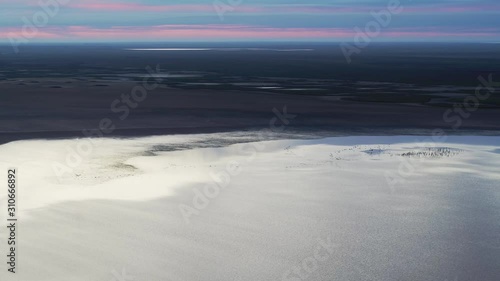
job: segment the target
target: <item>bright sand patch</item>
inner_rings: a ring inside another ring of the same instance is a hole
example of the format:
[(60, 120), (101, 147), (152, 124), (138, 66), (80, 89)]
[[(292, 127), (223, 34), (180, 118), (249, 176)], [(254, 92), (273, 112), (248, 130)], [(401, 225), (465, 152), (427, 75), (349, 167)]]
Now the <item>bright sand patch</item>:
[[(446, 143), (425, 144), (429, 137), (348, 137), (311, 140), (281, 140), (236, 144), (215, 148), (176, 149), (212, 143), (221, 144), (245, 138), (235, 134), (213, 134), (207, 135), (172, 136), (131, 139), (102, 139), (80, 164), (63, 174), (54, 171), (55, 162), (67, 166), (68, 151), (76, 150), (78, 140), (39, 140), (14, 142), (0, 146), (0, 169), (4, 183), (7, 168), (16, 167), (19, 171), (19, 200), (20, 211), (18, 279), (6, 280), (121, 280), (114, 275), (123, 269), (136, 280), (299, 280), (303, 277), (312, 280), (452, 280), (491, 280), (500, 274), (500, 171), (499, 137), (449, 137)], [(336, 247), (324, 261), (305, 262), (321, 244), (330, 238)], [(5, 223), (6, 188), (0, 188), (0, 220)], [(0, 231), (1, 253), (6, 249), (6, 232), (3, 226)], [(4, 278), (6, 271), (2, 261), (0, 277)], [(213, 191), (218, 182), (220, 191)], [(394, 177), (400, 181), (392, 184)]]

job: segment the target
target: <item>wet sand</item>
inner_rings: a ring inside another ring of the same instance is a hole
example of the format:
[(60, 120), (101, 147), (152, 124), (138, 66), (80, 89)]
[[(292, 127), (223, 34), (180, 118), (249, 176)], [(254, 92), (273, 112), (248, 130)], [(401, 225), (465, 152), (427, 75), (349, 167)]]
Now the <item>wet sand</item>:
[[(313, 132), (330, 131), (331, 135), (360, 134), (416, 134), (430, 134), (433, 129), (440, 128), (454, 134), (464, 131), (475, 131), (479, 134), (498, 134), (500, 127), (497, 121), (500, 116), (500, 110), (493, 108), (481, 108), (464, 120), (457, 133), (451, 128), (456, 122), (446, 123), (442, 116), (448, 107), (433, 107), (414, 104), (383, 103), (347, 101), (321, 96), (314, 96), (255, 92), (177, 89), (164, 87), (149, 91), (145, 100), (137, 103), (137, 108), (128, 107), (129, 113), (122, 121), (124, 111), (113, 112), (111, 107), (114, 101), (120, 98), (122, 94), (128, 94), (138, 84), (131, 82), (112, 83), (107, 87), (88, 87), (76, 86), (64, 89), (52, 88), (43, 88), (38, 85), (20, 85), (4, 82), (0, 82), (3, 109), (0, 118), (0, 143), (16, 140), (43, 138), (49, 139), (86, 137), (81, 130), (97, 130), (102, 119), (109, 119), (115, 128), (112, 132), (104, 133), (106, 137), (122, 136), (126, 137), (174, 134), (207, 133), (247, 130), (256, 130), (270, 127), (271, 120), (277, 117), (273, 109), (277, 109), (282, 114), (285, 106), (288, 114), (293, 115), (286, 129), (292, 131)], [(121, 101), (118, 106), (126, 106)]]

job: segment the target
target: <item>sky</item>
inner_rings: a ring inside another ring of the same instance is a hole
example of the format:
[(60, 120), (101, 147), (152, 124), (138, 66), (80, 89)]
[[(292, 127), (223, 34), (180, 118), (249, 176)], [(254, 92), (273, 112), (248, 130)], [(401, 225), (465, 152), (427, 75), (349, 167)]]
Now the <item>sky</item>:
[(367, 36), (372, 41), (453, 41), (500, 42), (500, 0), (313, 0), (124, 0), (0, 0), (0, 41), (31, 42), (85, 42), (198, 41), (354, 41)]

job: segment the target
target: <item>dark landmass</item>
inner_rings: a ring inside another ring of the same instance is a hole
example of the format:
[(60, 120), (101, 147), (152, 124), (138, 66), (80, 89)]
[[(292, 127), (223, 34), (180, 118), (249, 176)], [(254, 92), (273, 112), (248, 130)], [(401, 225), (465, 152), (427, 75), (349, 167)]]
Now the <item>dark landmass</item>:
[[(193, 44), (168, 44), (74, 45), (36, 45), (24, 46), (19, 54), (14, 54), (9, 46), (0, 46), (0, 143), (21, 139), (83, 137), (82, 130), (97, 129), (102, 119), (109, 118), (117, 129), (105, 136), (142, 136), (168, 134), (219, 132), (267, 129), (276, 109), (296, 116), (288, 125), (287, 130), (301, 132), (329, 132), (333, 134), (429, 134), (434, 129), (442, 129), (451, 134), (500, 134), (500, 86), (486, 99), (479, 102), (477, 110), (461, 118), (459, 127), (456, 113), (443, 117), (446, 112), (458, 105), (462, 105), (467, 97), (474, 96), (479, 76), (487, 77), (491, 74), (494, 81), (500, 81), (500, 50), (497, 44), (373, 44), (352, 57), (352, 64), (347, 63), (338, 45), (286, 43), (274, 44), (196, 44), (196, 48), (209, 48), (210, 50), (188, 51), (134, 51), (127, 48), (193, 48)], [(112, 111), (113, 102), (130, 93), (148, 75), (147, 66), (155, 69), (158, 64), (162, 73), (155, 77), (162, 80), (156, 89), (148, 91), (145, 100), (137, 103), (137, 108), (130, 107), (130, 114), (124, 118), (123, 112)]]

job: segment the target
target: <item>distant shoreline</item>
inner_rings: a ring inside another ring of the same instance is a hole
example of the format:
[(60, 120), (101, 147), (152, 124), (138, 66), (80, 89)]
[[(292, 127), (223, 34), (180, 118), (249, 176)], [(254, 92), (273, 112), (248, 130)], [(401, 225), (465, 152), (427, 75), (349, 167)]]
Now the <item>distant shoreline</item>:
[[(306, 139), (328, 137), (372, 136), (428, 136), (432, 135), (434, 129), (415, 128), (411, 129), (399, 128), (387, 128), (383, 130), (374, 130), (370, 128), (345, 129), (337, 128), (300, 128), (292, 126), (281, 133), (276, 133), (277, 138), (282, 139), (293, 139), (297, 138), (301, 139), (306, 138)], [(138, 138), (158, 136), (183, 135), (212, 134), (223, 133), (240, 133), (257, 134), (264, 128), (205, 127), (199, 128), (178, 127), (180, 128), (166, 128), (118, 129), (111, 134), (105, 135), (101, 138), (114, 138), (121, 139)], [(0, 145), (15, 141), (34, 140), (51, 140), (74, 139), (86, 138), (81, 131), (54, 131), (34, 132), (0, 132)], [(468, 129), (455, 131), (451, 130), (443, 130), (449, 136), (500, 136), (500, 130)]]

